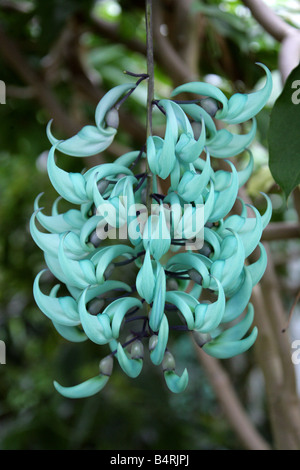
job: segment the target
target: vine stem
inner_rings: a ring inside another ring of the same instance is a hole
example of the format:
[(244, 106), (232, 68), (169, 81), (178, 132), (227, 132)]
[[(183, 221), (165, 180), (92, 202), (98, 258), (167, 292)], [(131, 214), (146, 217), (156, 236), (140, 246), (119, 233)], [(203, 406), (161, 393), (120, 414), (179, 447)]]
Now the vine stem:
[[(145, 0), (145, 9), (146, 31), (147, 62), (148, 85), (147, 94), (147, 112), (146, 133), (146, 137), (152, 136), (152, 111), (154, 96), (154, 70), (153, 47), (153, 33), (152, 10), (152, 0)], [(151, 197), (153, 182), (153, 176), (149, 167), (148, 160), (147, 158), (146, 168), (146, 172), (148, 176), (147, 183), (147, 188), (146, 197), (148, 214), (150, 213), (151, 203)]]

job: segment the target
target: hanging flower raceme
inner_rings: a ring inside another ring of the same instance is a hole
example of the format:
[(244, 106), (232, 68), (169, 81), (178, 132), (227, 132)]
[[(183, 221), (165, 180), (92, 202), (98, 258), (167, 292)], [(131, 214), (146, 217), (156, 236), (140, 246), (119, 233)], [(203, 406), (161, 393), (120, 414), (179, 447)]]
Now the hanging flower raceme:
[[(41, 285), (46, 269), (37, 274), (33, 290), (37, 306), (52, 322), (58, 333), (68, 341), (81, 342), (89, 340), (107, 350), (100, 362), (98, 375), (78, 385), (66, 387), (54, 382), (55, 387), (62, 395), (72, 398), (91, 396), (101, 390), (109, 380), (115, 360), (128, 376), (134, 378), (141, 374), (146, 347), (151, 363), (161, 367), (168, 388), (176, 393), (184, 390), (188, 383), (188, 369), (177, 375), (175, 360), (170, 350), (172, 343), (172, 330), (192, 331), (197, 344), (208, 354), (220, 358), (228, 358), (244, 352), (252, 346), (257, 336), (256, 326), (247, 336), (253, 322), (254, 311), (250, 301), (252, 290), (262, 277), (267, 264), (266, 253), (260, 241), (264, 229), (270, 220), (272, 208), (268, 196), (265, 212), (261, 215), (254, 206), (249, 206), (240, 199), (241, 213), (232, 213), (233, 206), (239, 199), (238, 190), (248, 181), (253, 169), (253, 157), (248, 147), (254, 138), (256, 129), (255, 115), (265, 104), (271, 92), (271, 74), (262, 64), (267, 76), (266, 85), (253, 94), (237, 94), (228, 99), (217, 87), (201, 82), (189, 83), (174, 89), (173, 97), (182, 92), (198, 94), (206, 97), (186, 102), (165, 99), (154, 102), (166, 117), (165, 137), (149, 136), (144, 149), (126, 153), (111, 163), (98, 165), (82, 173), (65, 172), (56, 162), (60, 152), (77, 157), (94, 155), (106, 149), (114, 139), (118, 125), (118, 108), (141, 81), (115, 87), (102, 98), (96, 109), (94, 126), (86, 126), (73, 137), (61, 142), (52, 136), (49, 123), (47, 133), (52, 146), (49, 152), (47, 168), (50, 180), (59, 195), (53, 206), (51, 215), (46, 215), (40, 206), (41, 194), (36, 199), (30, 223), (31, 234), (37, 245), (43, 250), (47, 267), (59, 283), (47, 292)], [(246, 166), (238, 170), (229, 159), (221, 169), (215, 169), (215, 158), (229, 158), (246, 150), (250, 156)], [(224, 128), (217, 130), (215, 119), (231, 124), (252, 120), (249, 132), (243, 135), (233, 134)], [(171, 177), (168, 194), (159, 194), (159, 180)], [(261, 254), (253, 264), (246, 263), (247, 257), (258, 247)], [(63, 213), (58, 212), (61, 199), (76, 206)]]

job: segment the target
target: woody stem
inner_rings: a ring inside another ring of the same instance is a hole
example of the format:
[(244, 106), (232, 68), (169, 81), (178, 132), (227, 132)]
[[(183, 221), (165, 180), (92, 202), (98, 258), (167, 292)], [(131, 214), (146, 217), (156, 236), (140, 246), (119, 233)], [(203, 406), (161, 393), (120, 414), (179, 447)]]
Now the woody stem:
[[(147, 138), (152, 135), (152, 111), (154, 95), (154, 71), (153, 48), (153, 36), (152, 13), (152, 0), (146, 0), (146, 10), (145, 14), (146, 24), (146, 34), (147, 56), (147, 71), (148, 79), (147, 102), (147, 115), (146, 134)], [(151, 202), (151, 198), (153, 179), (149, 166), (148, 161), (147, 162), (147, 171), (148, 176), (147, 185), (147, 191), (146, 196), (148, 215), (150, 212)]]

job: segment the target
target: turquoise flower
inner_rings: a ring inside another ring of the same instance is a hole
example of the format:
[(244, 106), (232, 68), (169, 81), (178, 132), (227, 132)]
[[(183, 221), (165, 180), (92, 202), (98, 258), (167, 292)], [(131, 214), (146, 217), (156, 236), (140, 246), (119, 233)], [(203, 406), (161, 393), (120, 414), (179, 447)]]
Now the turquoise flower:
[(57, 146), (58, 150), (66, 154), (78, 157), (84, 157), (96, 154), (108, 148), (112, 142), (117, 131), (116, 127), (109, 126), (109, 113), (116, 111), (113, 107), (121, 96), (127, 91), (135, 87), (135, 84), (131, 83), (117, 86), (108, 92), (100, 101), (95, 112), (95, 120), (96, 126), (86, 125), (74, 136), (64, 141), (60, 141), (53, 136), (51, 130), (51, 125), (52, 121), (50, 121), (47, 127), (47, 135), (51, 143)]
[[(183, 85), (173, 90), (172, 97), (182, 92), (202, 95), (199, 101), (183, 102), (165, 99), (155, 102), (166, 118), (165, 137), (149, 136), (146, 143), (147, 151), (131, 151), (116, 159), (114, 163), (98, 165), (82, 173), (67, 172), (58, 166), (56, 160), (61, 152), (81, 158), (103, 151), (111, 144), (118, 127), (117, 111), (124, 93), (130, 94), (136, 85), (128, 84), (115, 87), (104, 96), (96, 108), (95, 126), (86, 126), (70, 139), (60, 141), (53, 137), (49, 124), (47, 132), (51, 145), (47, 167), (50, 180), (59, 195), (52, 208), (51, 215), (46, 215), (40, 205), (42, 194), (36, 198), (30, 224), (31, 235), (44, 254), (47, 267), (59, 283), (47, 291), (41, 284), (46, 268), (36, 275), (33, 288), (34, 297), (38, 306), (62, 337), (71, 342), (91, 341), (106, 351), (99, 365), (99, 374), (76, 386), (63, 386), (54, 381), (54, 387), (63, 395), (70, 398), (88, 397), (98, 392), (107, 384), (115, 362), (132, 379), (142, 372), (147, 347), (150, 362), (161, 368), (167, 386), (174, 394), (183, 391), (188, 383), (188, 371), (177, 374), (175, 360), (171, 352), (173, 329), (192, 332), (197, 343), (207, 354), (220, 358), (227, 358), (244, 352), (252, 346), (258, 334), (256, 327), (248, 334), (253, 324), (254, 312), (250, 299), (253, 287), (259, 282), (266, 268), (267, 259), (265, 250), (260, 241), (264, 229), (271, 218), (272, 208), (268, 196), (264, 195), (267, 207), (263, 215), (253, 206), (245, 204), (238, 196), (238, 189), (247, 182), (253, 171), (253, 157), (248, 147), (255, 137), (256, 127), (255, 115), (265, 104), (271, 92), (271, 74), (263, 64), (267, 76), (266, 85), (253, 94), (236, 94), (228, 99), (220, 89), (206, 83), (194, 82)], [(227, 159), (225, 169), (214, 169), (214, 158), (226, 159), (248, 150), (249, 160), (244, 169), (238, 169)], [(248, 133), (243, 135), (233, 134), (225, 128), (217, 130), (214, 118), (234, 125), (251, 119), (252, 124)], [(137, 173), (134, 168), (145, 165), (146, 159), (153, 178), (152, 193), (147, 188), (147, 171)], [(164, 179), (170, 177), (170, 186), (167, 194), (158, 194), (156, 177)], [(62, 198), (75, 206), (64, 213), (59, 213), (59, 203)], [(254, 264), (246, 263), (247, 258), (258, 246), (261, 254)], [(232, 209), (238, 198), (241, 204), (240, 214), (232, 214)], [(60, 284), (65, 285), (65, 294), (59, 295)], [(149, 215), (149, 197), (152, 211)]]

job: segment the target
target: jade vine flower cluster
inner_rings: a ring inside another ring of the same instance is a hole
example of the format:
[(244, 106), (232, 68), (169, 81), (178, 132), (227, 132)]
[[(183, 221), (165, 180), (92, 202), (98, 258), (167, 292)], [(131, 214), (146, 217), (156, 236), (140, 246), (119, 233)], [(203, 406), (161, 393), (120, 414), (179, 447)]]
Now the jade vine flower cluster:
[[(52, 146), (49, 152), (47, 167), (51, 183), (60, 195), (54, 204), (51, 215), (44, 214), (40, 205), (41, 194), (36, 198), (34, 211), (30, 223), (31, 234), (37, 245), (43, 250), (47, 267), (59, 282), (48, 294), (41, 291), (40, 282), (45, 269), (37, 275), (34, 284), (34, 295), (37, 305), (63, 337), (74, 342), (89, 340), (108, 349), (100, 362), (100, 374), (78, 385), (67, 387), (54, 382), (56, 389), (64, 396), (74, 398), (90, 396), (101, 390), (109, 380), (115, 359), (128, 376), (137, 377), (142, 371), (145, 345), (152, 364), (161, 365), (167, 388), (176, 393), (184, 390), (189, 380), (186, 368), (180, 376), (175, 371), (175, 360), (169, 349), (172, 329), (192, 332), (197, 343), (207, 354), (220, 358), (228, 358), (248, 350), (258, 336), (256, 327), (248, 334), (253, 322), (254, 313), (250, 298), (253, 286), (259, 282), (266, 268), (266, 253), (259, 239), (271, 216), (271, 203), (266, 195), (266, 209), (263, 215), (254, 207), (239, 200), (240, 213), (231, 213), (240, 187), (246, 183), (253, 170), (253, 157), (248, 147), (255, 137), (256, 127), (255, 115), (263, 108), (271, 92), (272, 84), (270, 71), (262, 64), (266, 74), (266, 82), (263, 88), (250, 94), (235, 94), (228, 99), (221, 90), (210, 84), (198, 82), (184, 84), (173, 91), (172, 98), (154, 101), (167, 120), (163, 137), (149, 135), (143, 150), (126, 153), (111, 163), (101, 164), (81, 173), (66, 172), (56, 164), (55, 154), (60, 152), (74, 157), (87, 157), (105, 150), (112, 142), (117, 131), (119, 105), (136, 87), (135, 83), (116, 86), (101, 99), (95, 111), (95, 126), (89, 125), (69, 139), (61, 141), (53, 137), (49, 123), (47, 133)], [(218, 160), (236, 156), (246, 150), (249, 157), (247, 165), (239, 172), (230, 160), (218, 170)], [(251, 120), (249, 133), (238, 135), (216, 125), (218, 119), (226, 124), (237, 124)], [(202, 225), (199, 231), (191, 229), (198, 207), (202, 208)], [(258, 245), (261, 257), (251, 265), (244, 262)], [(62, 213), (57, 208), (61, 198), (76, 206)], [(177, 101), (173, 98), (181, 92), (194, 94), (190, 101)], [(160, 181), (169, 178), (170, 184), (167, 194), (160, 194)], [(137, 174), (134, 169), (141, 166), (144, 171)], [(65, 290), (60, 297), (59, 292), (61, 284)], [(147, 213), (150, 201), (152, 214)], [(46, 230), (39, 230), (39, 224)]]

